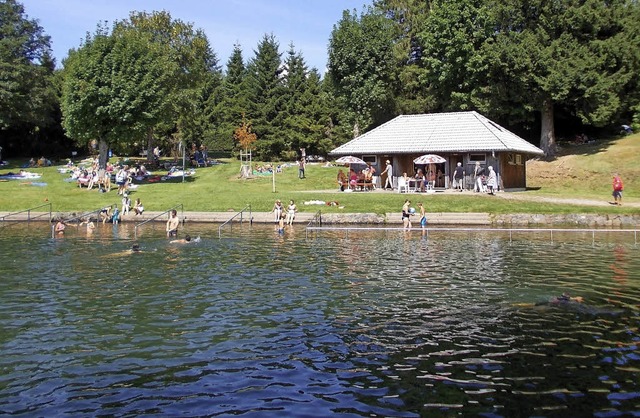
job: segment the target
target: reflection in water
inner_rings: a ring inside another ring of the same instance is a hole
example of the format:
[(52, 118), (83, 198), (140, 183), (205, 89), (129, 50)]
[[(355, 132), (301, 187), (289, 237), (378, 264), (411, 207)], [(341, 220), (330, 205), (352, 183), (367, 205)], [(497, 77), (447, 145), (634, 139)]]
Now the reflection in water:
[[(227, 238), (218, 241), (216, 228), (186, 224), (184, 232), (203, 237), (200, 243), (181, 246), (169, 245), (162, 228), (140, 231), (142, 252), (133, 256), (118, 256), (131, 247), (133, 232), (127, 224), (98, 228), (89, 238), (85, 231), (68, 231), (63, 239), (47, 239), (47, 228), (2, 231), (0, 261), (5, 273), (0, 285), (0, 410), (3, 415), (190, 415), (242, 414), (282, 416), (327, 416), (338, 412), (356, 416), (439, 416), (460, 415), (521, 416), (572, 416), (638, 414), (640, 357), (639, 347), (640, 257), (634, 243), (607, 239), (597, 243), (554, 234), (554, 241), (532, 235), (511, 240), (494, 232), (460, 233), (374, 231), (324, 232), (306, 239), (302, 227), (279, 236), (271, 226), (235, 228)], [(585, 297), (585, 304), (535, 306), (564, 292)]]

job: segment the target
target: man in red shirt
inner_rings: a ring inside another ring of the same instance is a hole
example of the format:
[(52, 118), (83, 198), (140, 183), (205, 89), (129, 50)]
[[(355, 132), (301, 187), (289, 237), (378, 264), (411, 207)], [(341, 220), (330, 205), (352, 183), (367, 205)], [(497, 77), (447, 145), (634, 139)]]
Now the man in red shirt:
[(623, 183), (619, 175), (616, 173), (613, 177), (613, 192), (612, 194), (614, 198), (614, 204), (619, 205), (621, 205), (623, 187)]

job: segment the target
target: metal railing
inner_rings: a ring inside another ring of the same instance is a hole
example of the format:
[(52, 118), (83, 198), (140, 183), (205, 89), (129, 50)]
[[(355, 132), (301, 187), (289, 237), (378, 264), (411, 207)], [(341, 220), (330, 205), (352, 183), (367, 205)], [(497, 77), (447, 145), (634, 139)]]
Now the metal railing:
[[(86, 212), (68, 219), (64, 219), (64, 222), (68, 224), (72, 222), (84, 220), (84, 218), (90, 219), (92, 215), (96, 215), (97, 222), (99, 219), (99, 215), (105, 208), (109, 207), (114, 208), (112, 207), (117, 207), (117, 203), (114, 203), (108, 206), (102, 206), (101, 208), (88, 212)], [(55, 239), (55, 224), (51, 224), (51, 237)]]
[(305, 238), (308, 238), (308, 231), (310, 227), (321, 227), (322, 225), (322, 217), (321, 212), (319, 209), (315, 214), (313, 218), (309, 221), (305, 229)]
[(240, 217), (240, 221), (238, 222), (242, 223), (243, 221), (243, 213), (248, 210), (249, 214), (249, 222), (253, 224), (253, 218), (250, 204), (246, 206), (240, 211), (234, 215), (229, 219), (220, 225), (218, 229), (218, 235), (220, 240), (221, 238), (222, 228), (228, 225), (229, 225), (231, 229), (233, 225), (233, 220), (239, 216)]
[(35, 209), (39, 209), (43, 207), (48, 206), (49, 210), (48, 211), (48, 219), (50, 223), (52, 219), (52, 205), (49, 201), (49, 203), (44, 204), (24, 210), (8, 214), (0, 218), (0, 225), (5, 226), (11, 223), (16, 223), (24, 221), (22, 220), (7, 220), (7, 218), (25, 213), (27, 213), (27, 217), (26, 221), (30, 222), (46, 215), (46, 212), (32, 217), (31, 214)]
[(393, 231), (421, 232), (428, 236), (431, 231), (431, 233), (444, 232), (497, 232), (508, 233), (510, 242), (512, 241), (514, 233), (548, 233), (550, 238), (550, 242), (554, 243), (554, 233), (573, 233), (590, 234), (592, 238), (592, 243), (595, 244), (595, 238), (596, 234), (608, 233), (625, 234), (633, 234), (634, 240), (634, 244), (637, 246), (639, 229), (606, 229), (584, 228), (461, 228), (457, 227), (427, 228), (423, 229), (419, 228), (414, 228), (409, 231), (407, 231), (402, 227), (372, 227), (344, 226), (337, 227), (307, 226), (306, 230), (317, 231), (343, 231), (347, 234), (351, 231)]
[(180, 208), (181, 217), (181, 221), (184, 225), (184, 211), (183, 204), (179, 204), (175, 206), (170, 208), (159, 214), (151, 218), (141, 222), (135, 225), (134, 230), (134, 236), (136, 240), (137, 238), (138, 228), (165, 215), (170, 212), (174, 210), (177, 210), (177, 208)]

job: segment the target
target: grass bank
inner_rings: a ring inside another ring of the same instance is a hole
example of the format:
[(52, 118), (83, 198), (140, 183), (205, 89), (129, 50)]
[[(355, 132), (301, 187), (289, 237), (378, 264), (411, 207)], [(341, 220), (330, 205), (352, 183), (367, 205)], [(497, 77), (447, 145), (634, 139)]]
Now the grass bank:
[[(326, 168), (320, 164), (307, 166), (306, 179), (298, 179), (298, 170), (294, 164), (275, 175), (275, 193), (272, 176), (259, 176), (249, 179), (240, 179), (240, 164), (237, 160), (227, 159), (215, 166), (197, 169), (196, 175), (185, 182), (160, 182), (140, 185), (131, 195), (132, 201), (139, 197), (147, 210), (160, 211), (181, 203), (186, 211), (238, 211), (249, 203), (254, 211), (271, 211), (275, 199), (287, 200), (294, 199), (301, 211), (313, 212), (320, 209), (325, 213), (385, 213), (399, 211), (407, 195), (395, 193), (339, 193), (335, 181), (338, 167)], [(487, 195), (442, 193), (408, 196), (415, 203), (422, 200), (429, 212), (485, 212), (498, 214), (513, 213), (566, 214), (571, 213), (605, 214), (610, 213), (637, 213), (637, 209), (627, 207), (581, 206), (538, 201), (530, 196), (555, 196), (597, 199), (605, 202), (610, 196), (611, 171), (619, 171), (625, 181), (625, 201), (640, 201), (635, 196), (640, 168), (640, 134), (615, 140), (598, 142), (594, 144), (564, 148), (558, 158), (552, 162), (528, 161), (529, 176), (528, 182), (532, 189), (521, 194), (529, 199), (502, 199)], [(33, 182), (12, 180), (0, 182), (0, 211), (17, 211), (51, 202), (55, 212), (91, 210), (114, 203), (120, 204), (120, 198), (114, 188), (108, 194), (80, 188), (73, 182), (66, 182), (67, 174), (60, 174), (55, 166), (30, 170), (43, 176)], [(18, 170), (26, 161), (10, 161), (11, 165), (0, 170), (0, 174)], [(304, 205), (305, 201), (338, 201), (339, 206)]]

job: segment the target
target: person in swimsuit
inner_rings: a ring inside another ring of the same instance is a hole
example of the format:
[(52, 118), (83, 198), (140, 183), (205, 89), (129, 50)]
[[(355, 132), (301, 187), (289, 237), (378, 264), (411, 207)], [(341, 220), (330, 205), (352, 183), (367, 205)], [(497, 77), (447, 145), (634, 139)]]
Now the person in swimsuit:
[(287, 225), (292, 225), (294, 218), (295, 220), (295, 215), (297, 211), (297, 208), (294, 202), (294, 200), (290, 200), (290, 203), (288, 207), (287, 214), (287, 219), (286, 221)]
[(420, 213), (420, 224), (422, 229), (424, 230), (426, 226), (427, 222), (426, 214), (425, 209), (421, 201), (420, 203), (419, 201), (418, 205)]
[(410, 219), (410, 206), (411, 202), (407, 199), (404, 204), (402, 208), (402, 215), (403, 225), (405, 230), (410, 230), (412, 226)]

